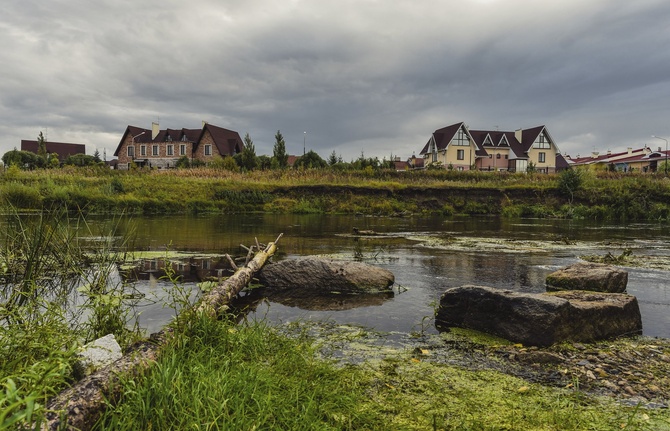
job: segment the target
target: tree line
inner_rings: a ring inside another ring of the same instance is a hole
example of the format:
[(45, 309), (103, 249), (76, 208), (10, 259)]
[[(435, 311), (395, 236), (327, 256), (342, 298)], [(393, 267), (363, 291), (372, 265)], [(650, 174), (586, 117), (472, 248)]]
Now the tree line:
[[(366, 157), (362, 151), (359, 158), (350, 162), (344, 162), (341, 156), (334, 151), (325, 159), (312, 150), (296, 158), (293, 164), (289, 166), (289, 156), (286, 150), (286, 144), (282, 134), (279, 129), (275, 136), (272, 156), (264, 155), (257, 155), (253, 141), (247, 132), (244, 137), (244, 149), (239, 153), (231, 157), (220, 157), (208, 163), (198, 160), (192, 160), (186, 156), (182, 156), (175, 164), (175, 168), (189, 168), (207, 166), (235, 171), (271, 170), (286, 169), (290, 167), (297, 169), (317, 169), (329, 167), (340, 170), (367, 170), (390, 169), (395, 168), (392, 161), (393, 155), (389, 160), (370, 157)], [(23, 169), (29, 170), (41, 168), (54, 168), (65, 165), (78, 166), (105, 166), (106, 162), (101, 159), (98, 150), (92, 156), (83, 154), (71, 155), (61, 161), (57, 153), (46, 153), (46, 142), (41, 131), (38, 137), (38, 152), (22, 151), (15, 148), (3, 155), (2, 161), (6, 167), (13, 166)]]

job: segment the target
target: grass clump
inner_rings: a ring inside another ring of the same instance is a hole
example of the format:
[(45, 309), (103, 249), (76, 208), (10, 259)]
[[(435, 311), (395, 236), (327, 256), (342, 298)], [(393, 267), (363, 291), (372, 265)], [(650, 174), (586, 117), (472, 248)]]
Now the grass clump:
[(120, 405), (106, 413), (94, 429), (312, 429), (329, 430), (352, 429), (386, 429), (384, 418), (365, 403), (364, 380), (360, 372), (348, 369), (338, 369), (326, 362), (317, 360), (312, 346), (304, 339), (294, 339), (281, 336), (264, 324), (243, 325), (238, 328), (225, 321), (199, 320), (190, 327), (190, 331), (165, 350), (158, 362), (141, 381), (128, 377), (123, 383), (124, 389)]

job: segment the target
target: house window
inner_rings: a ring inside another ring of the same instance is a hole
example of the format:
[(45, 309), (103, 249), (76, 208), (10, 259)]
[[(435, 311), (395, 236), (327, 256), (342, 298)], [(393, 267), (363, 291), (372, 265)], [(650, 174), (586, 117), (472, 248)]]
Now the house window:
[(459, 130), (456, 136), (452, 141), (455, 146), (469, 146), (470, 144), (469, 138), (468, 138), (466, 133), (462, 130), (464, 129), (459, 129)]
[(506, 156), (503, 158), (508, 159), (508, 155), (504, 155)]
[(491, 146), (493, 145), (491, 140), (490, 137), (487, 136), (483, 144), (483, 145), (487, 145)]
[(182, 144), (180, 146), (180, 151), (179, 149), (180, 156), (182, 156), (186, 155), (186, 145)]
[(173, 141), (172, 140), (171, 136), (169, 135), (166, 136), (166, 141), (169, 142)]
[(541, 163), (545, 163), (546, 161), (546, 153), (544, 152), (540, 152), (538, 155), (538, 162)]
[(212, 154), (212, 152), (211, 145), (207, 144), (209, 145), (205, 145), (204, 152), (205, 155), (207, 156)]
[(183, 135), (181, 139), (181, 141), (186, 142), (187, 140), (187, 136), (185, 135)]
[(129, 158), (130, 157), (135, 157), (134, 146), (128, 146), (127, 153)]
[(464, 160), (464, 151), (463, 149), (459, 149), (458, 151), (457, 149), (457, 160)]
[(550, 148), (550, 143), (545, 133), (541, 133), (536, 140), (533, 145), (533, 148), (537, 148), (546, 149)]
[(501, 154), (497, 153), (499, 154), (496, 154), (496, 159), (500, 159), (501, 158)]
[(146, 145), (141, 145), (140, 150), (140, 155), (142, 156), (146, 156)]
[(157, 145), (153, 145), (152, 148), (152, 155), (154, 156), (158, 156), (159, 154), (159, 146)]
[(173, 149), (173, 145), (168, 145), (167, 148), (167, 154), (168, 156), (172, 156), (174, 153)]

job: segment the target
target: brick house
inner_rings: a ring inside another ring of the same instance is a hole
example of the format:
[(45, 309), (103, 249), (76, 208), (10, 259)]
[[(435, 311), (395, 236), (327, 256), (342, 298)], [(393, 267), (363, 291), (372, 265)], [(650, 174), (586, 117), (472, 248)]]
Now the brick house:
[(462, 122), (436, 130), (420, 152), (424, 158), (426, 166), (438, 163), (443, 167), (459, 170), (469, 170), (473, 168), (478, 170), (499, 171), (526, 172), (529, 166), (533, 166), (536, 172), (553, 173), (568, 166), (555, 143), (544, 125), (528, 129), (519, 129), (513, 132), (505, 131), (471, 130)]
[(233, 156), (243, 150), (244, 144), (238, 133), (233, 131), (203, 122), (203, 129), (160, 129), (158, 123), (152, 123), (152, 129), (146, 129), (128, 125), (114, 154), (118, 159), (118, 169), (129, 169), (133, 163), (140, 168), (146, 166), (161, 169), (173, 168), (178, 160), (186, 155), (191, 161), (198, 160), (207, 163), (218, 157)]

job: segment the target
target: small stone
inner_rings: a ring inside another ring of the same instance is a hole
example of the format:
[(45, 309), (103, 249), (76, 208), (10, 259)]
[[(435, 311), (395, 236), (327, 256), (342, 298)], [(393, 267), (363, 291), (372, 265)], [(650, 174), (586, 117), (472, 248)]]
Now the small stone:
[(607, 372), (600, 368), (595, 368), (593, 371), (599, 375), (599, 376), (603, 378), (608, 376)]
[(605, 380), (603, 380), (602, 383), (602, 385), (609, 389), (609, 390), (616, 391), (618, 390), (618, 386), (613, 383), (609, 381)]
[(648, 386), (648, 389), (653, 392), (659, 392), (662, 390), (657, 386), (652, 384)]
[(587, 378), (589, 378), (591, 380), (596, 380), (596, 376), (594, 374), (591, 370), (587, 370), (586, 373)]
[(631, 388), (633, 387), (628, 386), (624, 386), (624, 391), (630, 395), (633, 396), (637, 395), (637, 393)]
[(583, 344), (579, 343), (573, 343), (573, 347), (576, 349), (581, 350), (585, 350), (586, 348)]

